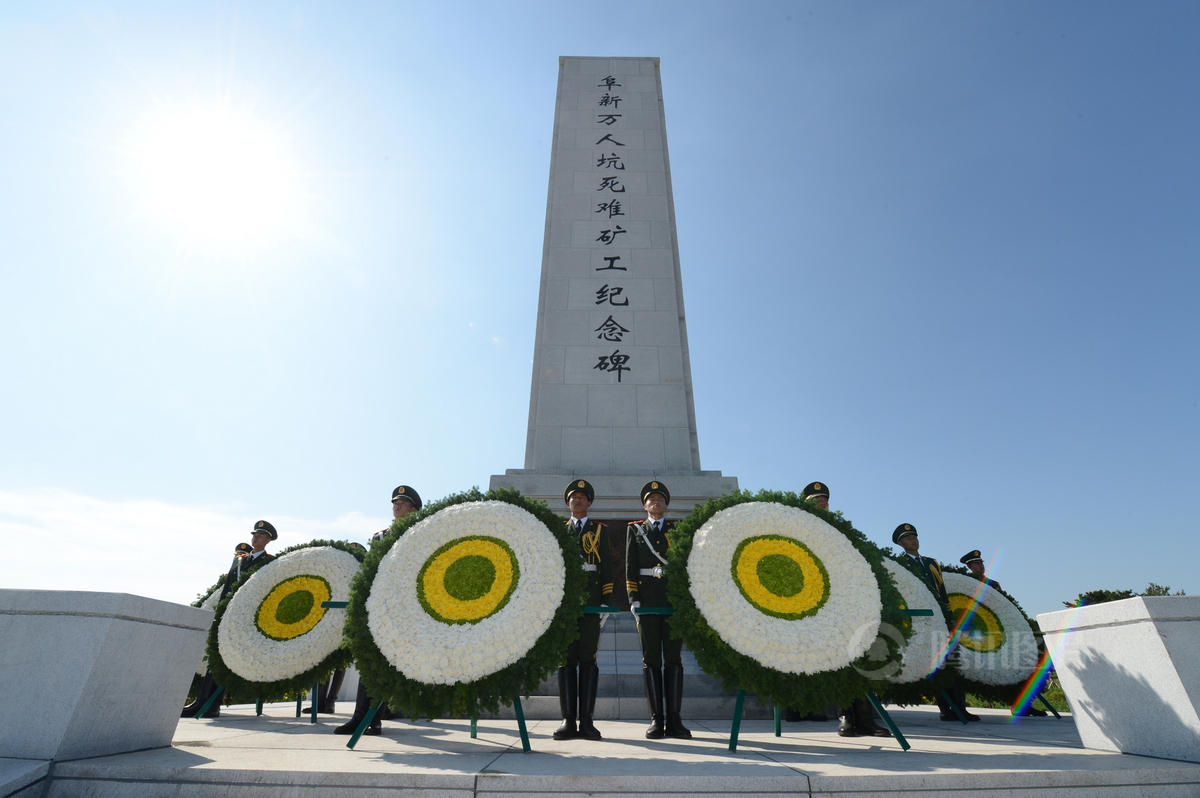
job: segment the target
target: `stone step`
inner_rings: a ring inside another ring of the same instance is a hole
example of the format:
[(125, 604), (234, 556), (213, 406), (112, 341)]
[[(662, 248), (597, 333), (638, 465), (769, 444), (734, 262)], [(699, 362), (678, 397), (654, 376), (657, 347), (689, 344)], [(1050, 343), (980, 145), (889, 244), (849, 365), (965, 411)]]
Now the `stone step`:
[[(596, 690), (598, 696), (609, 697), (623, 695), (645, 695), (645, 681), (639, 666), (637, 673), (605, 673), (602, 669)], [(684, 687), (685, 696), (716, 698), (733, 695), (723, 688), (719, 680), (701, 672), (688, 672), (685, 668)], [(534, 694), (556, 696), (558, 691), (557, 676), (551, 676), (540, 684)]]
[[(624, 694), (612, 696), (597, 696), (594, 716), (595, 720), (649, 720), (649, 710), (644, 691), (640, 691), (637, 695)], [(681, 713), (685, 721), (689, 718), (728, 719), (732, 722), (736, 700), (734, 696), (689, 696), (685, 689)], [(562, 717), (557, 695), (536, 695), (521, 698), (522, 709), (526, 718), (532, 720), (557, 719)], [(743, 719), (766, 719), (774, 717), (770, 706), (764, 706), (755, 696), (746, 696), (743, 708)], [(503, 707), (496, 714), (481, 714), (481, 717), (497, 719), (515, 719), (515, 709), (511, 705)]]

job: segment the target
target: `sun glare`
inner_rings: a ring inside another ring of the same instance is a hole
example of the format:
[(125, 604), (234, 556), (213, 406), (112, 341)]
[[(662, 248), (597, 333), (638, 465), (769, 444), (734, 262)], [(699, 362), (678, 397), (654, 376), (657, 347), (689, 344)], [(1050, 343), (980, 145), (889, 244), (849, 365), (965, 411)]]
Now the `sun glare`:
[(302, 188), (299, 169), (285, 135), (261, 120), (231, 108), (196, 106), (158, 109), (137, 125), (130, 148), (132, 187), (142, 206), (143, 214), (182, 239), (189, 247), (209, 247), (242, 251), (269, 248), (296, 234), (300, 228)]

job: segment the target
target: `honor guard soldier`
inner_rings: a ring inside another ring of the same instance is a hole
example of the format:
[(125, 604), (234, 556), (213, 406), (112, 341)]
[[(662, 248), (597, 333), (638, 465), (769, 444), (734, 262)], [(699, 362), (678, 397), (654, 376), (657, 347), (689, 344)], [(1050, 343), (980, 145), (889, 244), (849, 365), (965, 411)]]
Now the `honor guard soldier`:
[[(920, 578), (930, 590), (946, 615), (950, 616), (950, 608), (941, 568), (936, 560), (919, 555), (919, 537), (916, 529), (911, 523), (903, 523), (896, 527), (892, 536), (893, 543), (900, 545), (904, 552), (897, 559)], [(959, 705), (965, 718), (970, 721), (978, 721), (980, 717), (968, 712), (965, 705), (965, 691), (957, 682), (948, 691)], [(956, 721), (958, 718), (943, 697), (939, 695), (937, 699), (941, 721)]]
[[(266, 552), (266, 546), (278, 538), (277, 531), (269, 521), (259, 520), (253, 525), (251, 544), (239, 543), (235, 548), (235, 557), (228, 572), (223, 578), (219, 600), (224, 600), (236, 587), (241, 579), (276, 558)], [(194, 717), (199, 709), (217, 689), (210, 672), (206, 671), (196, 699), (184, 707), (180, 717)], [(219, 702), (215, 702), (202, 717), (211, 718), (219, 717), (220, 711)]]
[[(553, 739), (562, 740), (580, 737), (591, 740), (601, 739), (601, 734), (594, 726), (593, 719), (598, 683), (598, 667), (596, 660), (601, 624), (599, 614), (583, 614), (578, 622), (580, 636), (567, 647), (565, 666), (558, 669), (558, 689), (563, 722), (553, 734)], [(587, 480), (577, 479), (566, 485), (563, 498), (572, 516), (566, 521), (567, 529), (579, 547), (587, 577), (585, 604), (595, 606), (608, 604), (613, 591), (613, 581), (607, 526), (588, 517), (588, 511), (595, 498), (594, 487)]]
[(811, 482), (802, 490), (801, 499), (812, 504), (822, 510), (828, 510), (830, 493), (827, 485), (820, 482)]
[[(855, 698), (847, 710), (835, 709), (839, 722), (837, 734), (844, 737), (861, 736), (871, 736), (890, 737), (891, 733), (876, 723), (874, 710), (865, 698)], [(828, 485), (820, 482), (811, 482), (802, 490), (801, 499), (820, 509), (828, 511), (830, 494)], [(825, 716), (811, 715), (804, 719), (817, 720), (825, 720)]]
[(985, 572), (985, 566), (980, 551), (976, 549), (969, 552), (960, 558), (960, 563), (966, 566), (973, 576), (980, 581), (999, 591), (1001, 589), (999, 583), (986, 577)]
[[(801, 491), (801, 499), (806, 502), (823, 510), (828, 510), (830, 492), (827, 484), (819, 482), (811, 482)], [(832, 713), (828, 714), (817, 711), (802, 716), (796, 709), (788, 708), (784, 710), (783, 719), (789, 722), (808, 721), (825, 721), (837, 716), (839, 712), (838, 707), (831, 705)]]
[(660, 481), (650, 481), (641, 488), (640, 496), (648, 519), (628, 524), (626, 531), (626, 585), (631, 608), (635, 615), (642, 652), (644, 681), (652, 721), (644, 735), (650, 739), (668, 737), (688, 739), (692, 734), (681, 722), (683, 671), (681, 658), (682, 640), (672, 637), (669, 616), (660, 614), (638, 614), (643, 604), (648, 608), (670, 608), (664, 571), (669, 543), (668, 533), (675, 523), (663, 519), (670, 500), (669, 489)]
[[(393, 516), (396, 521), (412, 513), (421, 509), (422, 501), (417, 491), (406, 485), (398, 485), (391, 494)], [(372, 702), (366, 691), (365, 685), (360, 678), (357, 692), (354, 712), (348, 721), (334, 729), (335, 734), (353, 734), (369, 710)], [(376, 713), (368, 727), (364, 731), (364, 735), (380, 735), (382, 731), (382, 715), (388, 710), (385, 705)], [(379, 531), (372, 536), (372, 542), (379, 540), (389, 531), (390, 527)]]

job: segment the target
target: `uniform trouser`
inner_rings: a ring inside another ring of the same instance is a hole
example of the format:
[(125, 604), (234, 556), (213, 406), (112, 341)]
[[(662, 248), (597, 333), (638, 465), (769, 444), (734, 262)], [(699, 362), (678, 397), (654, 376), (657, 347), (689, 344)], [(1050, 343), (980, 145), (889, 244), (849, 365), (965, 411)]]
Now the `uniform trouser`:
[(600, 615), (589, 615), (581, 616), (579, 623), (579, 637), (567, 648), (565, 666), (569, 668), (582, 667), (589, 667), (595, 664), (598, 646), (600, 630)]
[(682, 640), (672, 637), (669, 616), (661, 615), (639, 615), (637, 625), (642, 651), (643, 664), (650, 668), (661, 669), (664, 663), (669, 666), (682, 664), (681, 658)]

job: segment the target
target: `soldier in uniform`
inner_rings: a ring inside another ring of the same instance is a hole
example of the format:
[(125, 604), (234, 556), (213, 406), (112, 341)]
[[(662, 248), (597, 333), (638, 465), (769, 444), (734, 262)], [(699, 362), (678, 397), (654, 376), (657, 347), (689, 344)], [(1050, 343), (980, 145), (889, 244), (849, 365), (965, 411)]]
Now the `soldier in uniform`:
[[(801, 491), (801, 499), (806, 502), (823, 510), (828, 510), (830, 493), (827, 484), (819, 482), (811, 482)], [(830, 703), (825, 712), (815, 711), (803, 716), (796, 709), (788, 708), (784, 710), (783, 719), (789, 722), (810, 721), (826, 721), (839, 714), (837, 707)]]
[[(422, 501), (417, 491), (406, 485), (398, 485), (391, 494), (393, 517), (398, 520), (413, 512), (420, 510), (422, 506)], [(335, 728), (333, 733), (349, 735), (353, 734), (369, 710), (373, 701), (368, 695), (364, 684), (360, 678), (356, 698), (355, 709), (350, 719), (345, 723)], [(380, 735), (382, 731), (382, 715), (388, 710), (385, 705), (376, 713), (368, 727), (364, 731), (364, 735)], [(372, 543), (381, 539), (390, 530), (389, 526), (372, 535)]]
[(830, 493), (827, 485), (820, 482), (811, 482), (802, 490), (801, 499), (812, 504), (822, 510), (828, 510)]
[(960, 563), (966, 566), (973, 576), (980, 581), (999, 591), (1001, 589), (999, 583), (986, 577), (985, 572), (985, 567), (980, 550), (975, 549), (960, 557)]
[[(248, 546), (243, 543), (235, 547), (236, 555), (228, 572), (223, 578), (219, 600), (223, 600), (234, 590), (241, 579), (274, 559), (265, 549), (268, 544), (278, 538), (277, 531), (269, 521), (259, 520), (253, 525), (251, 542)], [(196, 699), (184, 707), (180, 717), (194, 717), (199, 709), (218, 688), (210, 673), (206, 671)], [(211, 718), (219, 717), (220, 711), (219, 702), (215, 702), (202, 717)]]
[[(339, 668), (334, 670), (329, 682), (319, 682), (317, 688), (318, 711), (323, 714), (335, 714), (337, 699), (344, 681), (345, 669)], [(366, 548), (358, 542), (351, 541), (347, 544), (359, 553), (365, 556)], [(312, 708), (310, 704), (301, 711), (306, 715), (311, 712)]]
[(670, 498), (669, 489), (660, 481), (650, 481), (641, 488), (640, 496), (647, 515), (647, 520), (630, 523), (626, 530), (626, 583), (631, 609), (635, 614), (642, 652), (645, 687), (651, 715), (651, 723), (644, 735), (650, 739), (668, 737), (688, 739), (692, 734), (681, 722), (683, 671), (681, 658), (682, 640), (672, 637), (669, 616), (652, 614), (640, 615), (636, 611), (645, 603), (646, 607), (669, 608), (666, 580), (663, 569), (670, 544), (668, 534), (675, 522), (663, 520)]
[[(985, 573), (985, 565), (980, 550), (975, 549), (960, 557), (960, 562), (967, 567), (973, 576), (995, 590), (1000, 591), (1001, 587), (999, 583), (987, 577)], [(1047, 712), (1033, 706), (1031, 702), (1025, 702), (1017, 714), (1023, 716), (1046, 716)]]
[[(585, 614), (579, 618), (579, 637), (567, 647), (565, 666), (558, 669), (558, 689), (563, 722), (553, 734), (555, 740), (566, 740), (577, 736), (592, 740), (601, 739), (601, 734), (592, 724), (598, 684), (598, 667), (596, 660), (601, 623), (599, 615)], [(594, 487), (587, 480), (576, 479), (565, 487), (564, 498), (571, 515), (565, 524), (580, 548), (584, 569), (588, 574), (585, 603), (594, 606), (608, 604), (613, 591), (613, 580), (607, 526), (588, 517), (588, 511), (595, 498)]]
[[(834, 707), (839, 723), (836, 734), (843, 737), (860, 736), (873, 736), (890, 737), (891, 733), (876, 723), (874, 710), (865, 698), (857, 698), (852, 701), (850, 708), (844, 711)], [(802, 491), (800, 498), (823, 510), (828, 510), (830, 493), (828, 485), (820, 482), (810, 482)], [(796, 718), (797, 713), (790, 710), (794, 719), (809, 720), (827, 720), (826, 716), (819, 713), (814, 713), (802, 718)]]
[[(892, 536), (893, 543), (900, 545), (905, 553), (896, 558), (911, 571), (920, 577), (933, 594), (946, 615), (951, 618), (948, 596), (939, 563), (934, 559), (922, 556), (919, 552), (919, 537), (916, 529), (911, 523), (903, 523), (896, 527)], [(979, 721), (980, 717), (967, 711), (965, 703), (965, 690), (957, 683), (948, 690), (961, 709), (968, 721)], [(957, 721), (958, 717), (940, 694), (937, 698), (941, 721)]]

